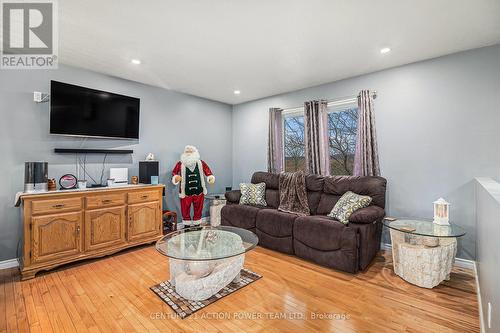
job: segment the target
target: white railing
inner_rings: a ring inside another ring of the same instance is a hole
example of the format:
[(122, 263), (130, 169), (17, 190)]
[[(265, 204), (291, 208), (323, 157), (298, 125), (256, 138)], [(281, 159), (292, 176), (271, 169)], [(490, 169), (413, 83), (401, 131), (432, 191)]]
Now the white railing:
[(500, 279), (500, 183), (490, 178), (476, 178), (476, 187), (475, 191), (476, 203), (476, 260), (480, 314), (482, 332), (498, 332), (500, 329), (500, 288), (497, 287)]

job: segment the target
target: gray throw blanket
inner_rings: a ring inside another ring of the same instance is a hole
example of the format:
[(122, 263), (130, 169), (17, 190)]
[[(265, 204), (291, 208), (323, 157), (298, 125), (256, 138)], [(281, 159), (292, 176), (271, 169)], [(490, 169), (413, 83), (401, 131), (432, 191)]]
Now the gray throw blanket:
[(303, 216), (310, 215), (306, 190), (305, 175), (302, 171), (291, 173), (279, 173), (279, 184), (280, 202), (278, 210)]

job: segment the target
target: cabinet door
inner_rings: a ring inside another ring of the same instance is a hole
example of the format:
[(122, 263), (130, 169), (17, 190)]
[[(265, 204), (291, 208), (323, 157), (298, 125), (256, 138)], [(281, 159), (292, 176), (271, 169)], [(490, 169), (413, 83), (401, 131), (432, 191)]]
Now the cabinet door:
[(85, 247), (86, 251), (95, 250), (122, 244), (126, 242), (125, 235), (125, 206), (100, 209), (85, 211)]
[(73, 212), (71, 213), (64, 213), (42, 216), (32, 217), (32, 261), (34, 263), (54, 260), (69, 257), (76, 256), (81, 253), (81, 237), (80, 232), (82, 224), (82, 212)]
[(161, 223), (160, 204), (157, 202), (149, 202), (151, 203), (146, 203), (131, 205), (128, 206), (128, 239), (129, 241), (152, 237), (156, 235), (160, 235), (161, 229)]

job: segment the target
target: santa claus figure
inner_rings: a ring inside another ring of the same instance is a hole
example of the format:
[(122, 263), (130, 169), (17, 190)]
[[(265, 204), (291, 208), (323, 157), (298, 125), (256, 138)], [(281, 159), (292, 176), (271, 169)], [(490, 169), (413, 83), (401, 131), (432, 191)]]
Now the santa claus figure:
[[(215, 183), (215, 178), (209, 167), (204, 161), (200, 159), (200, 155), (196, 147), (188, 145), (185, 148), (179, 162), (177, 162), (172, 172), (172, 183), (176, 185), (180, 184), (179, 189), (179, 195), (180, 199), (183, 224), (188, 226), (195, 225), (199, 225), (201, 222), (204, 200), (204, 196), (207, 192), (205, 180), (210, 184)], [(194, 213), (191, 219), (191, 205), (194, 209)]]

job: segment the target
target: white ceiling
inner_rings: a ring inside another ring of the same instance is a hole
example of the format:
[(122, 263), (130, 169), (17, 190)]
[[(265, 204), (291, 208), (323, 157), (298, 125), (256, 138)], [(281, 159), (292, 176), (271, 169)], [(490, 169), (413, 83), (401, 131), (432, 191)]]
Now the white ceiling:
[[(500, 43), (500, 0), (367, 0), (363, 1), (341, 0), (252, 0), (151, 0), (147, 1), (131, 0), (59, 0), (60, 35), (59, 52), (62, 63), (233, 104), (320, 84), (468, 49)], [(382, 47), (390, 47), (393, 52), (383, 55), (379, 52)], [(133, 57), (142, 60), (142, 65), (130, 64)], [(239, 96), (232, 94), (235, 89), (242, 90)]]

